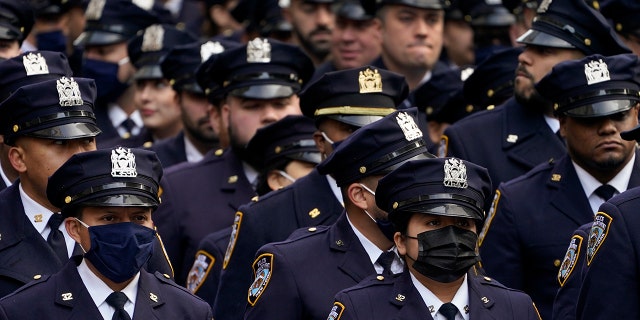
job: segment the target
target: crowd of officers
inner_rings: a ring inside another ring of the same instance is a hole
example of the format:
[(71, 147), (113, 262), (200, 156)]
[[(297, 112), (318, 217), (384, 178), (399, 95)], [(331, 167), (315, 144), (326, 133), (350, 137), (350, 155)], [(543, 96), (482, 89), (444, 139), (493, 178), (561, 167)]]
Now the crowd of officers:
[(640, 124), (640, 3), (635, 0), (203, 0), (0, 0), (0, 319), (437, 319), (640, 319), (640, 219), (634, 218), (640, 205)]

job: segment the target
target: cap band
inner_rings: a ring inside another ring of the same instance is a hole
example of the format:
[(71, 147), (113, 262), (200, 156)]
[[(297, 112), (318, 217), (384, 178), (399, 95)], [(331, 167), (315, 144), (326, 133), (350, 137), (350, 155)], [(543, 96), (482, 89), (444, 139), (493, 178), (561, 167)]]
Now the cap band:
[(276, 149), (276, 153), (281, 153), (288, 150), (296, 148), (311, 147), (315, 147), (315, 141), (312, 139), (305, 139), (297, 141), (284, 146), (277, 146)]
[(424, 139), (419, 139), (404, 147), (396, 150), (383, 156), (377, 160), (366, 165), (367, 171), (375, 170), (377, 168), (384, 165), (391, 160), (399, 157), (403, 155), (411, 152), (417, 149), (423, 148), (425, 145)]
[(621, 95), (628, 96), (631, 98), (635, 98), (640, 101), (640, 92), (636, 90), (628, 89), (603, 89), (594, 91), (581, 95), (569, 98), (562, 102), (557, 103), (560, 109), (568, 105), (584, 100), (591, 98), (600, 96)]
[(589, 45), (587, 41), (585, 41), (589, 39), (588, 38), (577, 32), (575, 28), (570, 25), (560, 22), (543, 15), (539, 15), (535, 18), (534, 22), (538, 21), (549, 24), (561, 30), (565, 30), (572, 34), (580, 43), (584, 44)]
[(439, 193), (441, 194), (436, 194), (422, 195), (402, 201), (397, 201), (397, 207), (394, 203), (394, 211), (402, 211), (406, 207), (415, 204), (423, 202), (428, 202), (438, 200), (456, 200), (464, 202), (469, 204), (482, 211), (481, 203), (471, 198), (461, 195), (457, 194), (445, 193)]
[(127, 188), (128, 189), (136, 189), (140, 191), (147, 192), (150, 194), (154, 194), (153, 189), (146, 185), (140, 183), (130, 182), (115, 182), (107, 184), (104, 185), (96, 186), (86, 189), (79, 193), (75, 195), (69, 197), (70, 201), (67, 203), (71, 203), (80, 198), (102, 191), (106, 190)]
[(315, 111), (314, 116), (321, 116), (341, 114), (350, 115), (368, 115), (385, 116), (390, 114), (396, 111), (396, 109), (390, 108), (376, 108), (361, 106), (339, 106), (335, 107), (331, 107), (319, 109)]
[(255, 80), (259, 80), (278, 79), (290, 82), (299, 83), (299, 78), (296, 74), (292, 73), (288, 74), (283, 74), (264, 72), (256, 73), (240, 75), (232, 77), (229, 81), (224, 82), (223, 86), (226, 87), (236, 82), (240, 82), (241, 83), (246, 81)]
[(78, 110), (76, 111), (72, 111), (60, 112), (53, 114), (39, 117), (30, 121), (24, 123), (17, 128), (22, 129), (27, 129), (34, 126), (55, 120), (64, 118), (79, 117), (88, 117), (94, 120), (96, 119), (94, 112)]

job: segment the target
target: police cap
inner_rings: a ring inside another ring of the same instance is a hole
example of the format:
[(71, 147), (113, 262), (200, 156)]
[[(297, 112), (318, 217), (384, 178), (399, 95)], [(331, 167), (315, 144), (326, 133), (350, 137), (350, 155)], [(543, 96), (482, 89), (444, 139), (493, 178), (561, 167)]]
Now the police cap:
[(339, 0), (332, 5), (332, 9), (336, 16), (350, 20), (359, 21), (366, 21), (374, 18), (374, 16), (368, 12), (366, 12), (359, 0)]
[(598, 2), (593, 0), (593, 3), (599, 4), (599, 8), (602, 15), (608, 19), (615, 30), (619, 33), (625, 35), (631, 34), (640, 38), (640, 19), (637, 18), (640, 14), (640, 1), (634, 0), (602, 0)]
[(386, 174), (401, 162), (417, 157), (425, 157), (432, 156), (427, 151), (422, 131), (417, 126), (417, 108), (412, 108), (400, 111), (396, 111), (379, 120), (360, 128), (338, 145), (327, 159), (318, 165), (318, 171), (322, 174), (330, 174), (336, 181), (340, 188), (369, 176)]
[[(444, 110), (458, 107), (448, 103), (463, 89), (463, 81), (460, 69), (448, 69), (433, 74), (431, 79), (421, 85), (413, 91), (415, 105), (421, 111), (425, 113), (428, 121), (446, 122), (451, 123), (444, 115), (454, 113), (453, 110)], [(465, 108), (461, 104), (460, 107)]]
[(69, 208), (92, 206), (136, 207), (156, 207), (160, 204), (159, 193), (159, 182), (163, 173), (161, 164), (155, 152), (141, 149), (133, 149), (118, 147), (111, 149), (103, 149), (75, 154), (68, 160), (48, 179), (47, 192), (47, 198), (55, 206), (61, 209), (64, 216), (69, 214)]
[(408, 86), (403, 76), (389, 71), (371, 66), (363, 66), (363, 67), (348, 69), (326, 73), (308, 86), (300, 96), (300, 104), (303, 114), (309, 117), (317, 119), (327, 117), (354, 126), (360, 127), (373, 122), (393, 112), (396, 108), (408, 95)]
[(562, 115), (585, 118), (606, 116), (628, 110), (634, 106), (640, 99), (640, 64), (637, 56), (633, 54), (623, 54), (612, 56), (592, 55), (579, 60), (571, 60), (560, 63), (553, 67), (552, 71), (539, 81), (535, 89), (546, 99), (553, 102), (555, 112)]
[(62, 53), (58, 52), (44, 51), (31, 51), (0, 62), (0, 74), (3, 74), (0, 78), (0, 101), (6, 99), (19, 87), (41, 81), (53, 79), (58, 79), (62, 76), (72, 77), (72, 71), (66, 56)]
[(27, 37), (35, 22), (34, 10), (27, 1), (9, 0), (0, 0), (0, 40), (17, 40), (21, 44), (23, 40)]
[(206, 94), (212, 100), (220, 99), (222, 90), (207, 74), (214, 71), (209, 69), (213, 61), (212, 56), (219, 54), (229, 49), (241, 46), (241, 43), (225, 39), (212, 39), (200, 45), (186, 45), (179, 49), (177, 48), (169, 54), (162, 64), (163, 72), (167, 72), (168, 79), (175, 79), (174, 89), (178, 90), (175, 85), (182, 86), (183, 89), (196, 92), (198, 89)]
[(391, 221), (400, 221), (404, 217), (413, 213), (426, 213), (436, 215), (474, 219), (482, 224), (485, 218), (484, 208), (491, 195), (491, 182), (487, 169), (470, 162), (456, 158), (432, 158), (406, 162), (380, 180), (376, 190), (376, 203), (378, 207), (387, 212)]
[(392, 5), (401, 5), (413, 7), (423, 9), (445, 9), (449, 6), (448, 1), (442, 0), (375, 0), (378, 6), (378, 7), (391, 4)]
[(515, 47), (497, 51), (481, 62), (476, 66), (472, 74), (464, 81), (463, 90), (463, 94), (466, 101), (478, 109), (483, 109), (488, 106), (492, 105), (496, 106), (513, 96), (514, 77), (515, 71), (518, 65), (518, 57), (523, 51), (523, 47)]

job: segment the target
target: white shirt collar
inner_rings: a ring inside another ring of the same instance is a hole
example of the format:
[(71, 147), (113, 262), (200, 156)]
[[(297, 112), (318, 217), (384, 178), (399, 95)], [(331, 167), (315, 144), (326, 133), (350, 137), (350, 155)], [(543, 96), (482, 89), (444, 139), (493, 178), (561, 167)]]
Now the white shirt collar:
[[(77, 268), (81, 279), (95, 304), (98, 308), (104, 319), (111, 319), (115, 310), (115, 309), (106, 302), (107, 297), (114, 291), (90, 270), (84, 259)], [(127, 296), (128, 300), (125, 304), (124, 308), (129, 314), (132, 319), (139, 282), (140, 272), (138, 272), (133, 279), (121, 292)]]
[[(53, 213), (53, 212), (38, 203), (27, 195), (23, 188), (21, 183), (18, 187), (25, 214), (36, 230), (46, 241), (52, 229), (48, 226), (48, 222)], [(61, 223), (58, 229), (63, 233), (67, 249), (67, 253), (70, 257), (74, 250), (75, 242), (68, 233), (64, 223)]]
[(250, 183), (253, 187), (254, 191), (257, 185), (257, 180), (259, 172), (254, 168), (246, 162), (242, 161), (243, 170), (245, 175), (245, 176)]
[[(603, 201), (605, 200), (594, 194), (595, 190), (603, 184), (578, 165), (572, 161), (574, 168), (585, 193), (585, 196), (589, 199), (590, 205), (594, 214), (598, 211), (600, 205), (605, 202)], [(631, 159), (613, 179), (606, 183), (614, 187), (619, 193), (627, 190), (630, 178), (635, 161), (635, 152)]]
[[(380, 249), (357, 229), (352, 223), (349, 218), (348, 213), (346, 216), (349, 224), (362, 245), (370, 259), (371, 263), (374, 267), (376, 271), (376, 273), (381, 274), (383, 271), (383, 266), (375, 262), (378, 261), (377, 260), (383, 252), (381, 249)], [(399, 257), (397, 253), (397, 249), (394, 245), (389, 251), (393, 251), (395, 254), (395, 256), (391, 266), (391, 270), (394, 274), (403, 272), (404, 266), (403, 262)]]
[(132, 134), (136, 135), (139, 134), (144, 125), (140, 114), (138, 110), (135, 111), (129, 115), (117, 104), (113, 103), (109, 104), (107, 109), (109, 118), (112, 124), (116, 129), (122, 138), (126, 132), (125, 129), (120, 126), (123, 121), (129, 118), (135, 123), (135, 127), (132, 130)]
[(12, 185), (13, 182), (8, 178), (3, 169), (1, 165), (0, 166), (0, 175), (2, 178), (2, 179), (7, 187), (11, 185)]
[(427, 82), (431, 79), (432, 75), (432, 71), (427, 71), (424, 76), (420, 81), (417, 87), (418, 87), (423, 84)]
[(181, 0), (166, 0), (164, 4), (165, 8), (170, 11), (173, 16), (176, 17), (179, 15), (183, 1)]
[(333, 193), (336, 198), (341, 204), (344, 208), (344, 201), (342, 195), (341, 189), (337, 186), (337, 183), (335, 179), (329, 175), (325, 175), (327, 179), (329, 185)]
[[(446, 320), (438, 311), (442, 304), (445, 304), (438, 299), (436, 295), (420, 282), (417, 279), (410, 271), (411, 280), (414, 286), (417, 290), (431, 313), (433, 320)], [(463, 282), (451, 302), (457, 307), (459, 312), (456, 316), (456, 320), (469, 320), (469, 293), (468, 288), (467, 275), (465, 274)]]
[(186, 157), (188, 162), (192, 163), (200, 161), (203, 157), (204, 155), (198, 151), (196, 147), (193, 144), (186, 136), (187, 135), (183, 135), (183, 137), (185, 145), (185, 151)]
[(544, 115), (544, 117), (545, 121), (551, 130), (555, 133), (560, 129), (560, 124), (558, 119), (557, 118), (546, 115)]

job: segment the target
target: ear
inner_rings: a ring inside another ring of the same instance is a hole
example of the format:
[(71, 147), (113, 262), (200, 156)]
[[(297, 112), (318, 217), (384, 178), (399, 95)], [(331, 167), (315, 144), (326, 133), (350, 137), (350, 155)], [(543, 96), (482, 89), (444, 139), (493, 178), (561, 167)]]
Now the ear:
[(73, 218), (69, 217), (67, 217), (64, 221), (67, 232), (73, 240), (77, 243), (81, 244), (80, 229), (84, 227), (77, 221)]
[(406, 249), (405, 242), (405, 238), (400, 232), (396, 232), (394, 235), (393, 240), (394, 238), (394, 242), (398, 250), (399, 255), (405, 255), (407, 251)]
[(23, 173), (27, 171), (27, 167), (25, 161), (25, 153), (23, 148), (19, 146), (13, 146), (9, 148), (8, 155), (9, 160), (13, 168), (19, 173)]
[(567, 118), (566, 116), (559, 116), (558, 118), (560, 123), (560, 127), (559, 131), (561, 136), (564, 137), (565, 137), (566, 124)]
[(267, 182), (271, 190), (277, 190), (283, 188), (283, 186), (279, 179), (283, 178), (274, 170), (272, 170), (268, 173), (267, 178)]
[(348, 186), (347, 190), (347, 194), (351, 202), (358, 207), (365, 210), (369, 208), (366, 197), (365, 193), (369, 194), (357, 183), (353, 183)]
[[(291, 23), (292, 18), (291, 16), (290, 9), (288, 8), (281, 8), (282, 17), (288, 22)], [(291, 2), (294, 2), (292, 1), (291, 0), (289, 6), (291, 6)]]
[(326, 141), (320, 132), (321, 131), (316, 130), (313, 134), (313, 139), (316, 145), (316, 147), (322, 155), (327, 156), (329, 153), (326, 147)]

